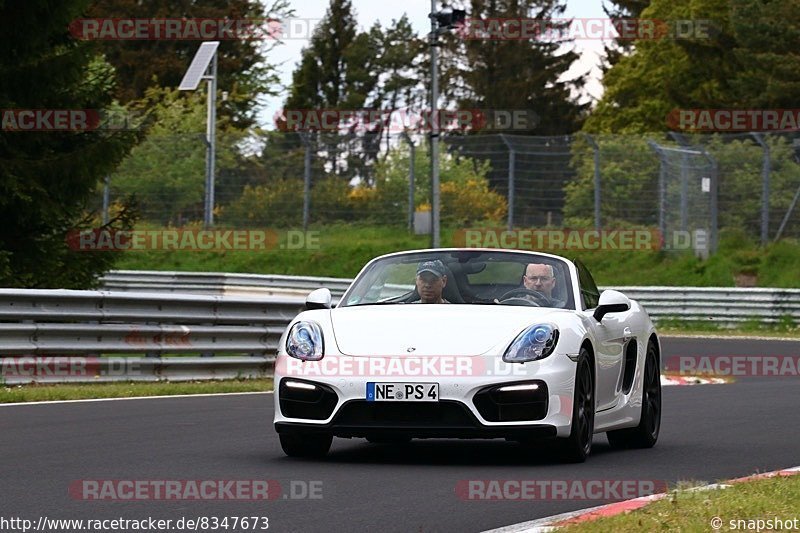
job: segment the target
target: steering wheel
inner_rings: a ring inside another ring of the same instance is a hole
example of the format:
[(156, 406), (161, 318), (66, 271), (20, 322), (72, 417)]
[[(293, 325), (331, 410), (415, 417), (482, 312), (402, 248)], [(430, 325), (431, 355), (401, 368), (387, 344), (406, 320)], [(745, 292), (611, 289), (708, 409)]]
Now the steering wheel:
[(540, 307), (549, 307), (551, 304), (551, 299), (541, 292), (523, 287), (520, 287), (507, 292), (498, 299), (501, 304), (520, 305), (524, 305)]

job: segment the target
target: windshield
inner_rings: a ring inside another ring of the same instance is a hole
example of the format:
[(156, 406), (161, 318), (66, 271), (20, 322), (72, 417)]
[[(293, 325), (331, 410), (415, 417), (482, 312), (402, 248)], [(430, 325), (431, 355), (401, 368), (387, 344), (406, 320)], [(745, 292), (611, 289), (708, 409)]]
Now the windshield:
[(556, 258), (535, 254), (492, 251), (458, 250), (411, 253), (386, 257), (375, 262), (361, 274), (344, 296), (340, 307), (362, 305), (430, 303), (439, 304), (476, 304), (509, 305), (575, 309), (567, 262)]

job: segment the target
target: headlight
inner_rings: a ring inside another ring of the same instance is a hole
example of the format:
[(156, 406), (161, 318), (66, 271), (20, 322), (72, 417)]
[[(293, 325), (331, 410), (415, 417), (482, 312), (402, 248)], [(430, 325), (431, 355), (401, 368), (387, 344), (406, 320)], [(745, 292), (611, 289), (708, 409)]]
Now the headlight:
[(313, 322), (305, 322), (301, 321), (293, 325), (287, 336), (286, 343), (286, 348), (287, 354), (298, 359), (304, 360), (315, 361), (322, 359), (324, 354), (324, 350), (322, 334), (319, 325)]
[(551, 354), (555, 349), (559, 336), (559, 332), (555, 325), (549, 324), (539, 324), (528, 328), (520, 334), (508, 348), (503, 356), (503, 361), (511, 363), (533, 361), (545, 358)]

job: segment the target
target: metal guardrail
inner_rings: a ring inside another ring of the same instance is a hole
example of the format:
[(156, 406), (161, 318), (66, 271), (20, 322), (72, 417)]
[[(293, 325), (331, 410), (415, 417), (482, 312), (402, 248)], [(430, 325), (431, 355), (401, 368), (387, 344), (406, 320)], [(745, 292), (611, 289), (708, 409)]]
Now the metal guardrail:
[[(157, 379), (184, 380), (263, 375), (272, 365), (279, 340), (287, 324), (303, 307), (304, 299), (297, 296), (265, 296), (257, 298), (231, 296), (128, 292), (0, 289), (0, 378), (7, 383), (67, 381), (97, 381), (99, 376), (116, 376), (115, 380), (126, 379), (147, 381)], [(137, 354), (137, 357), (110, 358), (98, 357), (93, 363), (100, 374), (73, 375), (69, 370), (54, 371), (46, 364), (37, 372), (29, 373), (17, 363), (26, 357), (69, 356), (97, 356), (106, 354)], [(136, 364), (140, 370), (119, 376), (102, 371), (104, 365), (123, 364), (127, 367)], [(212, 355), (217, 354), (249, 354), (251, 357), (186, 357), (181, 354)]]
[[(770, 323), (788, 318), (800, 322), (800, 289), (678, 287), (648, 286), (628, 286), (624, 287), (600, 287), (619, 290), (643, 305), (654, 320), (667, 319), (701, 321), (710, 320), (729, 325), (749, 321)], [(321, 287), (329, 287), (335, 299), (340, 298), (352, 280), (341, 278), (265, 275), (247, 274), (138, 271), (110, 271), (102, 280), (103, 286), (108, 289), (131, 291), (153, 289), (200, 293), (256, 295), (271, 292), (275, 294), (288, 291), (300, 295)]]
[(250, 295), (295, 294), (304, 296), (312, 290), (325, 286), (330, 289), (334, 297), (341, 297), (352, 280), (339, 278), (225, 273), (146, 271), (116, 270), (109, 272), (101, 278), (101, 287), (106, 290), (119, 291), (165, 291), (192, 294), (245, 294)]
[(681, 321), (702, 321), (713, 322), (726, 326), (734, 326), (738, 323), (746, 322), (775, 323), (784, 320), (792, 321), (796, 324), (800, 323), (800, 289), (744, 288), (670, 287), (630, 287), (614, 287), (642, 305), (656, 322), (666, 319)]
[[(278, 342), (287, 324), (303, 308), (304, 294), (325, 285), (340, 296), (351, 281), (346, 279), (232, 274), (170, 273), (119, 271), (104, 277), (104, 286), (125, 286), (126, 291), (96, 291), (0, 289), (0, 377), (7, 383), (66, 381), (215, 379), (240, 376), (253, 377), (269, 373)], [(774, 322), (785, 320), (800, 322), (800, 289), (701, 288), (695, 287), (614, 287), (642, 304), (654, 320), (711, 321), (724, 325), (734, 325), (745, 321)], [(18, 356), (45, 358), (54, 355), (89, 357), (97, 372), (83, 375), (54, 375), (45, 368), (42, 372), (30, 374), (20, 371)], [(136, 372), (112, 373), (113, 365), (138, 365)], [(138, 354), (134, 357), (95, 357), (106, 354)], [(226, 294), (229, 286), (236, 287), (236, 295)], [(235, 354), (240, 356), (206, 357), (215, 354)]]

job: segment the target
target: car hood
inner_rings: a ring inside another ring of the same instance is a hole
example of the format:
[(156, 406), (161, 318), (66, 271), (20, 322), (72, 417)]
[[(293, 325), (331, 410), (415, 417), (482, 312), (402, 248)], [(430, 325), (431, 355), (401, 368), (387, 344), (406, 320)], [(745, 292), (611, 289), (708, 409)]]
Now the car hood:
[(406, 304), (402, 305), (374, 305), (340, 308), (331, 310), (331, 321), (337, 345), (341, 353), (354, 356), (383, 356), (402, 355), (425, 356), (475, 356), (504, 349), (524, 328), (535, 323), (544, 321), (558, 323), (558, 319), (571, 311), (517, 306), (490, 305)]

